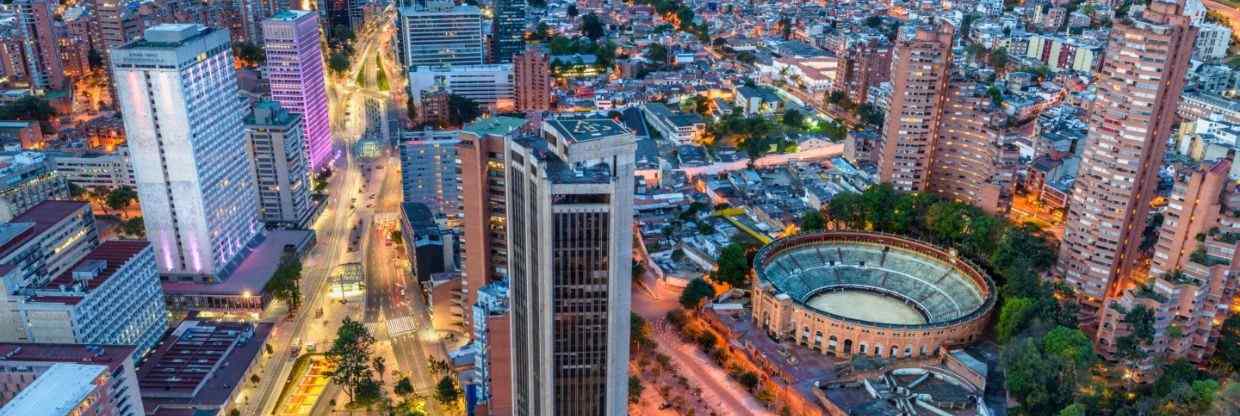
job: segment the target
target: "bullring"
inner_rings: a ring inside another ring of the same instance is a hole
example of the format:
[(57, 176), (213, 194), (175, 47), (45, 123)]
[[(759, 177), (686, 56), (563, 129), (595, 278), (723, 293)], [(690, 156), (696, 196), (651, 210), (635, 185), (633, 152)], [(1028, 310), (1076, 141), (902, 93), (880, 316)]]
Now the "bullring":
[(823, 353), (843, 357), (858, 355), (901, 358), (933, 355), (940, 347), (967, 344), (980, 336), (995, 305), (995, 284), (985, 273), (951, 251), (925, 242), (892, 235), (852, 231), (830, 231), (780, 239), (762, 248), (755, 257), (753, 317), (757, 325), (776, 339), (788, 340)]

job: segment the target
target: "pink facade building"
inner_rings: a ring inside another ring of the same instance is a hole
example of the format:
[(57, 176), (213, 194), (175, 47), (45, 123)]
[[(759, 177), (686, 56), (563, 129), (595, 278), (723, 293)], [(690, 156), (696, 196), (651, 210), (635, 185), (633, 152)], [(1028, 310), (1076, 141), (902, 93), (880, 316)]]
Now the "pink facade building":
[(904, 34), (896, 41), (891, 68), (891, 81), (893, 88), (890, 108), (883, 130), (883, 143), (878, 149), (879, 181), (891, 184), (897, 190), (908, 192), (927, 191), (933, 153), (943, 109), (943, 98), (947, 88), (951, 62), (951, 52), (954, 29), (950, 24), (922, 24), (910, 33)]
[(1196, 30), (1182, 14), (1182, 5), (1154, 0), (1142, 15), (1117, 20), (1111, 33), (1103, 65), (1097, 76), (1097, 98), (1092, 104), (1088, 122), (1088, 147), (1084, 150), (1069, 204), (1065, 233), (1060, 250), (1056, 271), (1083, 299), (1084, 304), (1097, 309), (1107, 297), (1118, 295), (1119, 282), (1130, 276), (1138, 262), (1138, 251), (1151, 201), (1158, 183), (1157, 174), (1162, 163), (1193, 46)]
[(319, 25), (317, 13), (294, 10), (282, 10), (263, 22), (264, 49), (266, 53), (266, 70), (270, 85), (272, 98), (291, 113), (302, 115), (304, 136), (311, 170), (318, 170), (325, 166), (332, 156), (332, 141), (327, 99), (323, 58), (319, 43)]

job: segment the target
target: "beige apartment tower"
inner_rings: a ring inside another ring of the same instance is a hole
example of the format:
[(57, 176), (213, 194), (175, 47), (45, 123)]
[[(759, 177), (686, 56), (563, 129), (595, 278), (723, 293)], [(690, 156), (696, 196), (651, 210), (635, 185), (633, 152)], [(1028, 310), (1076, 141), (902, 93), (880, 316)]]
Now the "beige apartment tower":
[(891, 80), (893, 88), (890, 107), (883, 130), (883, 140), (878, 152), (879, 181), (890, 184), (897, 190), (909, 192), (927, 190), (935, 143), (938, 137), (939, 122), (943, 109), (943, 98), (947, 88), (952, 57), (951, 51), (954, 28), (948, 23), (919, 23), (915, 29), (901, 33), (895, 45), (891, 68)]
[(511, 366), (514, 415), (542, 416), (563, 415), (622, 416), (627, 414), (634, 182), (636, 140), (634, 133), (605, 115), (559, 116), (543, 122), (541, 135), (511, 138), (506, 141), (507, 201), (512, 357)]
[(1065, 234), (1061, 245), (1056, 272), (1081, 295), (1086, 305), (1097, 307), (1109, 295), (1115, 295), (1116, 282), (1128, 276), (1136, 262), (1140, 241), (1170, 132), (1193, 46), (1196, 32), (1178, 4), (1155, 0), (1141, 15), (1117, 20), (1112, 30), (1104, 61), (1097, 80), (1097, 96), (1089, 111), (1087, 143), (1069, 203)]

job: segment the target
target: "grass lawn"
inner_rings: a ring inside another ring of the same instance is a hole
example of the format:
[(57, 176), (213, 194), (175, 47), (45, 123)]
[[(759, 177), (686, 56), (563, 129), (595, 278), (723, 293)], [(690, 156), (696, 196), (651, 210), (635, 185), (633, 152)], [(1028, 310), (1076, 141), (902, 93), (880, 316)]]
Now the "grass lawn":
[(377, 53), (375, 57), (377, 68), (377, 72), (376, 79), (378, 87), (381, 91), (386, 91), (390, 90), (390, 86), (388, 80), (386, 72), (382, 64), (381, 59)]

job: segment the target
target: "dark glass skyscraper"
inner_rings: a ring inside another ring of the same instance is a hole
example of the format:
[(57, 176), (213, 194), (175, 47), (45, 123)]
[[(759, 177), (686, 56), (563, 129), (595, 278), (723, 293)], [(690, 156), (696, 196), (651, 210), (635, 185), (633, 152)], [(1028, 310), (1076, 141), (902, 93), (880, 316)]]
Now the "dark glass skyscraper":
[(513, 55), (525, 49), (524, 34), (526, 7), (526, 0), (495, 0), (494, 23), (492, 50), (492, 61), (499, 63), (511, 63)]

